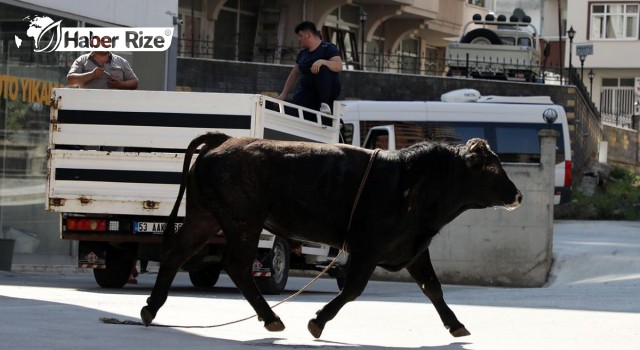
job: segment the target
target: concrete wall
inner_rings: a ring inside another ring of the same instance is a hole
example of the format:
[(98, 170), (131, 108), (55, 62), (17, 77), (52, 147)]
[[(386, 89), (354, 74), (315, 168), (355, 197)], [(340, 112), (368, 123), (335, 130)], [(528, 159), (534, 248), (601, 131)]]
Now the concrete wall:
[[(510, 164), (504, 166), (510, 178), (524, 195), (523, 203), (518, 209), (511, 211), (495, 209), (469, 210), (445, 227), (434, 239), (429, 249), (435, 270), (442, 283), (503, 286), (516, 287), (537, 287), (545, 285), (552, 263), (553, 209), (553, 179), (555, 159), (555, 132), (543, 131), (541, 165), (528, 165)], [(380, 279), (411, 280), (405, 269), (397, 273), (389, 273), (379, 268), (374, 276)]]
[(603, 140), (608, 142), (608, 162), (628, 166), (640, 166), (640, 133), (636, 130), (616, 127), (608, 125), (604, 125), (603, 130)]

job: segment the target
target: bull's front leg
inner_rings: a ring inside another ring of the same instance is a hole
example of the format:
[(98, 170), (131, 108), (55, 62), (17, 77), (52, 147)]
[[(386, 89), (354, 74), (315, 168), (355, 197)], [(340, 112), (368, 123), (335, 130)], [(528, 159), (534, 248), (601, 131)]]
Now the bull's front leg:
[(454, 337), (458, 337), (470, 335), (470, 333), (463, 324), (459, 322), (453, 311), (449, 308), (444, 299), (441, 285), (432, 266), (430, 255), (428, 249), (418, 257), (417, 257), (411, 265), (407, 266), (407, 269), (413, 278), (417, 283), (425, 295), (429, 298), (436, 309), (444, 325)]
[(167, 299), (169, 290), (176, 275), (182, 265), (192, 256), (205, 245), (212, 228), (216, 228), (217, 224), (212, 218), (205, 216), (200, 216), (196, 221), (186, 218), (184, 224), (173, 237), (165, 237), (166, 242), (164, 247), (165, 251), (155, 283), (150, 296), (147, 300), (147, 306), (144, 306), (141, 311), (141, 317), (146, 327), (149, 326), (155, 317), (159, 309), (163, 306)]
[(373, 273), (376, 267), (375, 262), (365, 255), (352, 252), (350, 252), (349, 259), (348, 268), (345, 272), (345, 279), (342, 291), (330, 302), (317, 312), (317, 317), (309, 321), (308, 326), (309, 332), (316, 338), (320, 337), (327, 322), (334, 318), (339, 311), (343, 306), (359, 297), (364, 290), (370, 277)]

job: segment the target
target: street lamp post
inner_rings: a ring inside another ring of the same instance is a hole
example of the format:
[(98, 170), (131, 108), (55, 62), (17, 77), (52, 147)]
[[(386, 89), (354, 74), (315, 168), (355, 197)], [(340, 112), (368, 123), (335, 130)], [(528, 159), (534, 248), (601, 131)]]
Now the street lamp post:
[(571, 81), (572, 59), (572, 43), (575, 36), (576, 31), (574, 30), (572, 26), (571, 26), (567, 33), (568, 36), (570, 41), (569, 54), (569, 72), (570, 70), (569, 78), (570, 83)]
[(580, 78), (583, 83), (583, 76), (584, 78), (583, 72), (584, 66), (584, 62), (586, 58), (586, 55), (579, 55), (579, 57), (581, 64), (581, 69)]
[(593, 80), (595, 76), (595, 75), (592, 69), (591, 68), (588, 74), (589, 79), (590, 83), (590, 90), (589, 92), (591, 96), (592, 94), (593, 84)]
[(367, 13), (363, 10), (361, 10), (360, 15), (360, 19), (361, 27), (360, 26), (361, 33), (361, 50), (360, 54), (361, 62), (360, 61), (361, 70), (364, 70), (365, 58), (364, 59), (365, 54), (364, 50), (365, 40), (365, 25), (367, 18)]

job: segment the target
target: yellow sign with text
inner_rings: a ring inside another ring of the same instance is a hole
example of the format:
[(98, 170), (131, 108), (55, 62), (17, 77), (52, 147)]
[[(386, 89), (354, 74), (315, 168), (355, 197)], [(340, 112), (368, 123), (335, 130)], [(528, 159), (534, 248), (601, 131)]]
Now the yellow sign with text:
[(21, 100), (22, 102), (33, 103), (37, 102), (38, 103), (44, 105), (48, 104), (51, 96), (51, 92), (53, 88), (64, 87), (65, 84), (45, 81), (37, 79), (20, 77), (9, 75), (0, 75), (0, 98), (10, 101), (14, 101)]

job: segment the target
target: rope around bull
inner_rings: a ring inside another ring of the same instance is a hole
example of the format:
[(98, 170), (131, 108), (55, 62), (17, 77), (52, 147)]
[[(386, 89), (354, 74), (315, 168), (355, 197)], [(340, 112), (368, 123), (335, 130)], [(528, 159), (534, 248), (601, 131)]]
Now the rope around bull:
[[(290, 296), (277, 303), (271, 307), (272, 309), (297, 297), (328, 272), (338, 261), (346, 249), (346, 241), (342, 248), (333, 260), (314, 278), (299, 290)], [(258, 317), (255, 313), (254, 315), (243, 318), (233, 321), (212, 325), (190, 325), (186, 326), (182, 325), (150, 324), (149, 327), (182, 328), (200, 329), (209, 328), (216, 328), (243, 322)], [(349, 222), (347, 228), (347, 232), (349, 232), (351, 227), (353, 216), (372, 166), (376, 157), (380, 150), (377, 149), (371, 154), (370, 159), (364, 174), (351, 211)], [(100, 317), (99, 320), (104, 323), (111, 324), (141, 326), (145, 326), (142, 322), (130, 320), (121, 320), (116, 318)]]

